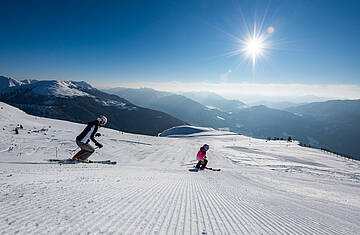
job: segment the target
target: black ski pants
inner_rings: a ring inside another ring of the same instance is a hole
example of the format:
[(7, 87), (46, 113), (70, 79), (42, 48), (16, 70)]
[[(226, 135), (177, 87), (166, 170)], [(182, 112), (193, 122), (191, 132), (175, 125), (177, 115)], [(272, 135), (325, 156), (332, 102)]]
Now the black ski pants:
[(199, 168), (197, 169), (201, 168), (205, 168), (208, 162), (208, 161), (205, 157), (203, 161), (199, 161), (196, 166), (196, 168)]

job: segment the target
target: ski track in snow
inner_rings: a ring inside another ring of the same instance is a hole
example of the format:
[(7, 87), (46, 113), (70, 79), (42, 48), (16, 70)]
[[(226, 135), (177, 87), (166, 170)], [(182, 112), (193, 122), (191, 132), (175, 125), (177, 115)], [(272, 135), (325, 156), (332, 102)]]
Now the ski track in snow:
[[(323, 153), (318, 150), (299, 147), (294, 143), (275, 141), (267, 142), (225, 132), (214, 131), (197, 133), (190, 138), (178, 138), (153, 137), (129, 134), (107, 129), (99, 129), (103, 135), (98, 141), (104, 144), (104, 148), (96, 152), (90, 159), (99, 160), (111, 159), (117, 161), (117, 165), (86, 164), (62, 165), (46, 162), (45, 159), (54, 158), (58, 148), (58, 156), (68, 157), (75, 146), (73, 139), (83, 129), (83, 125), (67, 122), (33, 117), (0, 102), (7, 112), (0, 114), (0, 128), (6, 128), (0, 134), (0, 234), (102, 234), (305, 234), (357, 234), (360, 230), (360, 191), (359, 162), (347, 160)], [(208, 171), (190, 172), (188, 166), (181, 165), (194, 159), (199, 147), (206, 142), (211, 146), (208, 153), (209, 167), (221, 167), (221, 172)], [(17, 136), (12, 130), (18, 122), (25, 126)], [(47, 127), (47, 131), (33, 132)]]

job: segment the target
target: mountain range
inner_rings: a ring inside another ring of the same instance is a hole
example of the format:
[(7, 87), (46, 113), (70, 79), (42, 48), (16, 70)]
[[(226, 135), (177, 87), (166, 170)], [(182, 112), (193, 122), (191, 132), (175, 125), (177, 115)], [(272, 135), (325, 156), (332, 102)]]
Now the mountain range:
[(33, 115), (77, 122), (82, 123), (86, 123), (95, 119), (101, 114), (107, 116), (109, 120), (108, 127), (119, 130), (131, 133), (151, 135), (156, 135), (166, 129), (176, 126), (186, 124), (186, 123), (165, 113), (137, 106), (126, 100), (115, 95), (111, 95), (98, 90), (85, 82), (65, 81), (40, 81), (34, 80), (20, 81), (10, 78), (0, 77), (0, 100), (17, 107), (28, 113)]
[(84, 82), (71, 81), (19, 80), (0, 76), (0, 100), (22, 109), (26, 112), (34, 115), (84, 123), (94, 119), (101, 113), (109, 118), (109, 127), (114, 129), (137, 134), (155, 135), (171, 127), (187, 124), (231, 131), (251, 137), (273, 139), (290, 137), (313, 147), (324, 148), (336, 152), (349, 155), (353, 158), (360, 159), (360, 151), (357, 145), (357, 141), (360, 137), (360, 100), (335, 100), (323, 102), (315, 102), (287, 108), (283, 110), (270, 108), (264, 105), (250, 106), (238, 100), (228, 100), (214, 93), (206, 92), (190, 92), (179, 94), (158, 91), (147, 88), (136, 89), (124, 88), (114, 88), (101, 91)]
[(200, 91), (202, 92), (186, 92), (181, 94), (208, 107), (216, 108), (222, 111), (227, 112), (231, 112), (244, 108), (248, 107), (247, 106), (246, 104), (238, 100), (229, 100), (213, 92), (206, 92)]
[(262, 138), (273, 138), (275, 137), (287, 139), (290, 135), (291, 138), (299, 140), (302, 144), (308, 145), (350, 155), (354, 158), (360, 159), (360, 152), (356, 142), (360, 137), (360, 125), (358, 122), (360, 115), (360, 100), (340, 100), (303, 104), (281, 110), (268, 107), (264, 105), (250, 106), (240, 101), (226, 99), (214, 93), (206, 92), (187, 92), (180, 95), (167, 92), (162, 92), (147, 88), (136, 89), (128, 88), (111, 88), (103, 91), (120, 96), (140, 106), (165, 112), (186, 122), (192, 125), (212, 127), (212, 128), (229, 130), (238, 133), (253, 137)]

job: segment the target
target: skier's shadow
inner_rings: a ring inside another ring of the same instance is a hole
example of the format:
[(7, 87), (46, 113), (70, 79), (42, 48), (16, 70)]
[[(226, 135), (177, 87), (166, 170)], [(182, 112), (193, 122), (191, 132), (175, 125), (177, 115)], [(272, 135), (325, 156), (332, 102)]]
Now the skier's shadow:
[(198, 172), (200, 170), (196, 168), (193, 169), (189, 169), (190, 172)]

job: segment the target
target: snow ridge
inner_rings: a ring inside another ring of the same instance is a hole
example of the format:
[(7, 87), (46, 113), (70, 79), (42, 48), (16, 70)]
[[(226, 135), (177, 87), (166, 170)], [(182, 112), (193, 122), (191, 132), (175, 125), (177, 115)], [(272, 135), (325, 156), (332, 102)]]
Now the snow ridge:
[(12, 88), (25, 86), (31, 89), (33, 93), (40, 95), (48, 95), (58, 97), (62, 97), (85, 96), (92, 96), (85, 92), (87, 91), (95, 89), (90, 85), (85, 82), (68, 81), (54, 80), (45, 81), (29, 80), (25, 80), (21, 81), (14, 79), (0, 76), (0, 91), (7, 92), (7, 88)]
[(35, 87), (31, 90), (36, 94), (43, 95), (52, 95), (58, 97), (62, 97), (83, 96), (92, 96), (87, 93), (80, 90), (79, 91), (79, 86), (70, 81), (41, 81), (36, 83), (32, 86)]

